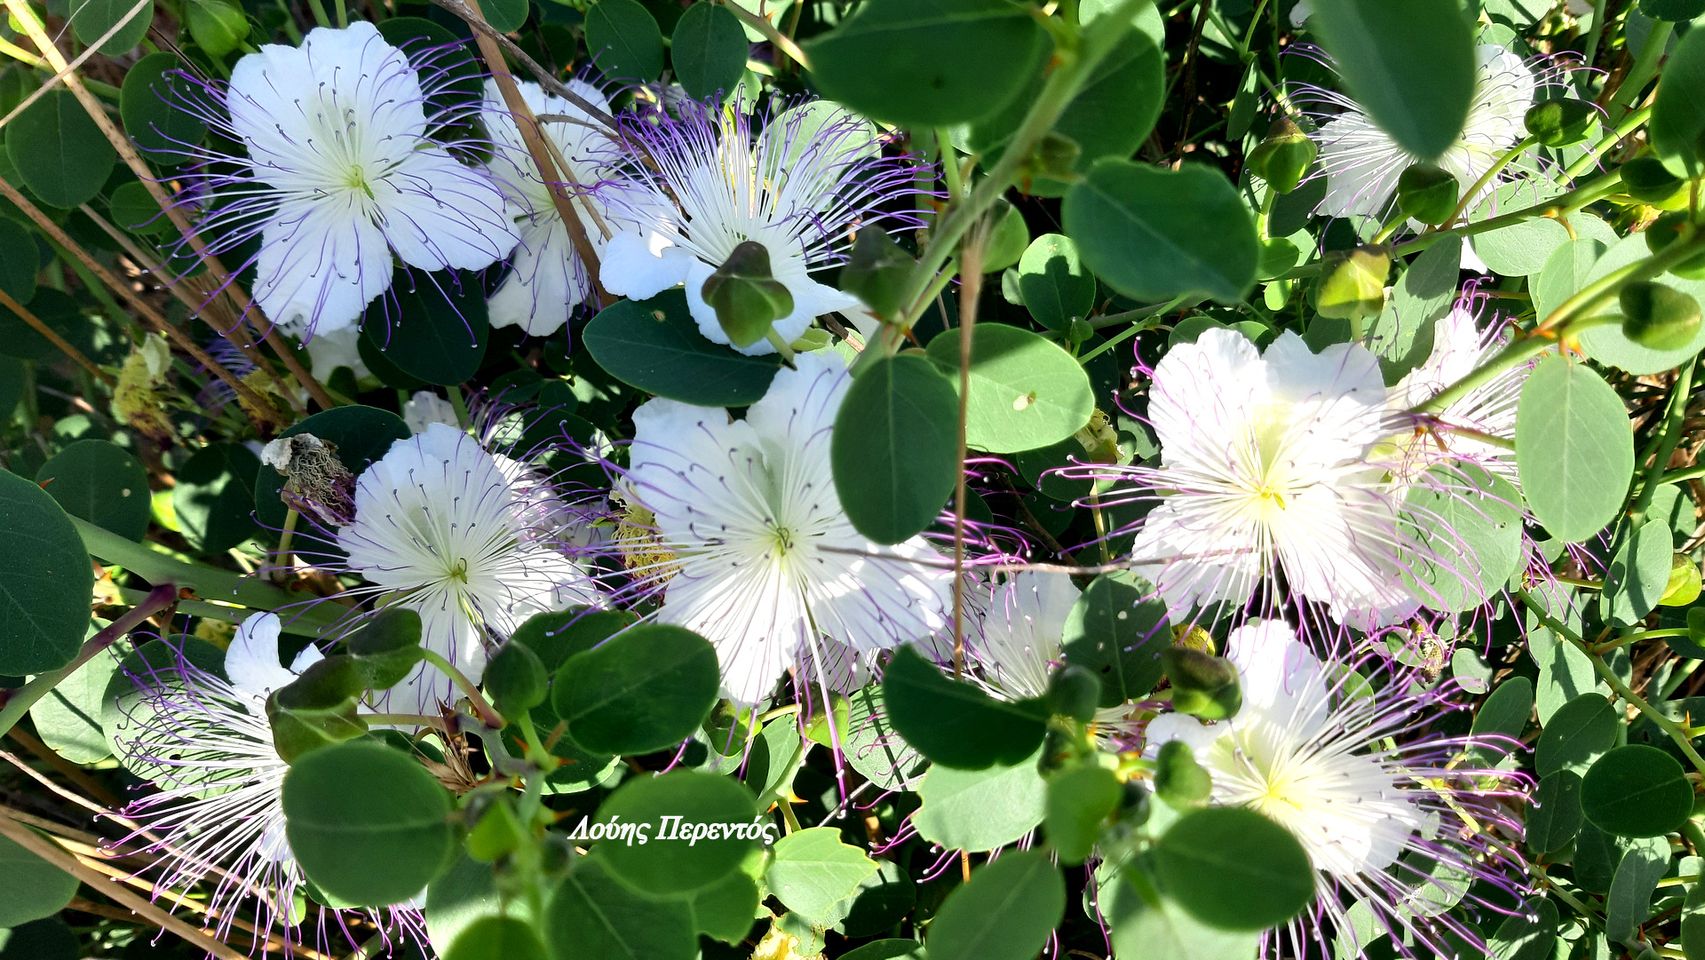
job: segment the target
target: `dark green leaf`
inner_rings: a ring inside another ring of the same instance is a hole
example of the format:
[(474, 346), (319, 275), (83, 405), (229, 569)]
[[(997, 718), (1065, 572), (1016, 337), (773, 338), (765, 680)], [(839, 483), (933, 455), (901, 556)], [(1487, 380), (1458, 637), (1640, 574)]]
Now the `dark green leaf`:
[(671, 40), (671, 61), (677, 78), (690, 97), (701, 99), (727, 95), (738, 81), (745, 67), (748, 44), (740, 23), (735, 15), (722, 7), (711, 3), (698, 3), (685, 10), (673, 30)]
[(553, 960), (581, 960), (590, 956), (605, 960), (692, 960), (698, 953), (691, 910), (685, 901), (655, 899), (638, 894), (612, 876), (596, 856), (578, 859), (570, 873), (559, 882), (544, 912), (548, 951)]
[(648, 622), (625, 630), (593, 649), (570, 656), (554, 677), (552, 699), (558, 715), (568, 723), (568, 735), (588, 751), (613, 754), (638, 754), (669, 747), (689, 737), (703, 722), (716, 702), (721, 678), (716, 651), (707, 640), (682, 627)]
[(1402, 3), (1367, 3), (1356, 0), (1317, 0), (1311, 23), (1334, 58), (1348, 90), (1374, 121), (1410, 153), (1427, 160), (1438, 158), (1460, 139), (1477, 89), (1473, 32), (1457, 0), (1406, 0)]
[(140, 462), (117, 445), (103, 440), (79, 440), (69, 445), (45, 463), (37, 473), (37, 482), (71, 515), (87, 521), (129, 540), (141, 540), (147, 532), (151, 508), (148, 474)]
[(1070, 238), (1060, 234), (1044, 234), (1033, 241), (1018, 263), (1018, 286), (1025, 306), (1036, 320), (1048, 329), (1064, 333), (1073, 321), (1086, 318), (1095, 304), (1096, 280), (1082, 265), (1075, 244)]
[(1065, 661), (1090, 669), (1101, 681), (1101, 706), (1112, 707), (1143, 698), (1152, 691), (1164, 673), (1160, 653), (1171, 646), (1172, 638), (1164, 603), (1159, 600), (1152, 587), (1129, 573), (1099, 575), (1084, 591), (1067, 618), (1062, 636)]
[(1088, 858), (1100, 836), (1100, 824), (1123, 798), (1123, 788), (1112, 771), (1100, 766), (1089, 764), (1070, 768), (1048, 778), (1045, 823), (1048, 840), (1064, 864), (1075, 865)]
[(118, 155), (70, 91), (60, 86), (46, 93), (12, 119), (5, 129), (5, 143), (9, 159), (23, 185), (49, 206), (71, 209), (97, 196), (110, 173)]
[[(756, 830), (759, 822), (752, 794), (739, 782), (709, 773), (680, 769), (656, 777), (642, 776), (622, 785), (598, 810), (596, 823), (649, 827), (648, 842), (627, 843), (620, 839), (606, 840), (599, 845), (599, 856), (611, 872), (640, 891), (653, 896), (684, 893), (706, 887), (733, 872), (750, 850), (757, 846)], [(692, 832), (699, 829), (723, 831), (710, 839)], [(744, 835), (729, 835), (731, 827), (745, 831)]]
[(1047, 47), (1046, 33), (1024, 8), (997, 0), (869, 0), (835, 29), (805, 44), (815, 83), (824, 95), (877, 119), (914, 127), (938, 126), (970, 121), (992, 114), (1019, 93), (1037, 73)]
[(1535, 752), (1535, 768), (1541, 778), (1564, 769), (1581, 775), (1600, 756), (1615, 745), (1619, 726), (1618, 711), (1599, 693), (1587, 693), (1570, 701), (1550, 717), (1542, 730)]
[(1306, 852), (1289, 832), (1255, 811), (1241, 808), (1219, 807), (1200, 810), (1187, 814), (1163, 834), (1155, 847), (1156, 868), (1166, 894), (1197, 919), (1214, 927), (1235, 930), (1254, 930), (1277, 926), (1297, 915), (1314, 899), (1315, 879)]
[[(1667, 168), (1678, 176), (1695, 177), (1705, 172), (1705, 156), (1701, 156), (1700, 136), (1705, 135), (1705, 100), (1698, 96), (1698, 91), (1705, 88), (1705, 31), (1689, 30), (1680, 40), (1664, 67), (1654, 103), (1650, 128), (1651, 142)], [(1698, 0), (1685, 0), (1696, 5)]]
[(1250, 212), (1222, 173), (1202, 165), (1187, 165), (1173, 172), (1110, 157), (1096, 163), (1085, 178), (1068, 190), (1061, 211), (1066, 232), (1077, 244), (1084, 263), (1115, 290), (1140, 301), (1157, 301), (1198, 293), (1226, 303), (1241, 301), (1254, 285), (1259, 261), (1259, 248)]
[(451, 808), (449, 795), (423, 766), (398, 751), (372, 741), (351, 741), (310, 752), (294, 765), (283, 781), (282, 800), (290, 849), (310, 880), (333, 896), (353, 904), (380, 906), (406, 901), (420, 893), (447, 864), (453, 848), (453, 836), (448, 820)]
[(1658, 837), (1673, 831), (1685, 821), (1693, 807), (1693, 790), (1679, 762), (1658, 748), (1639, 744), (1616, 747), (1594, 762), (1583, 778), (1582, 806), (1588, 820), (1609, 834), (1626, 837)]
[(582, 335), (583, 344), (600, 366), (617, 380), (652, 394), (699, 406), (747, 406), (763, 397), (781, 362), (776, 355), (749, 357), (705, 339), (688, 313), (684, 293), (671, 289), (648, 301), (621, 301), (602, 311), (588, 324)]
[(956, 452), (957, 399), (953, 384), (926, 359), (915, 356), (897, 356), (878, 359), (854, 379), (842, 404), (831, 439), (831, 457), (837, 490), (849, 520), (860, 533), (879, 543), (897, 544), (924, 530), (936, 519), (957, 483), (960, 466)]
[(882, 688), (889, 718), (895, 730), (922, 754), (939, 765), (963, 769), (979, 769), (1015, 763), (1034, 752), (1041, 743), (1045, 732), (1046, 710), (1033, 702), (1011, 703), (992, 699), (975, 686), (948, 677), (909, 646), (899, 647), (885, 671)]
[(205, 125), (195, 112), (183, 107), (198, 93), (194, 83), (177, 72), (184, 66), (173, 54), (161, 52), (145, 56), (126, 71), (120, 95), (120, 113), (126, 133), (148, 160), (163, 166), (174, 166), (191, 158), (186, 151), (200, 143), (207, 133)]
[(394, 276), (391, 294), (370, 306), (362, 323), (361, 336), (390, 363), (409, 376), (424, 383), (448, 386), (458, 384), (474, 375), (484, 357), (490, 331), (485, 301), (476, 284), (460, 281), (449, 273), (419, 275), (401, 268)]
[(81, 647), (89, 621), (90, 601), (94, 579), (90, 559), (78, 534), (60, 506), (36, 484), (8, 472), (0, 471), (0, 525), (16, 558), (0, 581), (0, 674), (20, 676), (54, 670), (70, 662)]
[(654, 16), (635, 0), (599, 0), (586, 14), (586, 45), (600, 71), (610, 79), (643, 82), (655, 80), (663, 69), (663, 45), (661, 32)]
[(1029, 960), (1041, 950), (1053, 928), (1063, 919), (1066, 886), (1058, 869), (1042, 851), (1013, 851), (972, 873), (971, 880), (948, 896), (929, 928), (925, 942), (930, 960)]
[(443, 955), (444, 960), (544, 960), (545, 951), (531, 925), (511, 916), (484, 916), (468, 926), (449, 946)]

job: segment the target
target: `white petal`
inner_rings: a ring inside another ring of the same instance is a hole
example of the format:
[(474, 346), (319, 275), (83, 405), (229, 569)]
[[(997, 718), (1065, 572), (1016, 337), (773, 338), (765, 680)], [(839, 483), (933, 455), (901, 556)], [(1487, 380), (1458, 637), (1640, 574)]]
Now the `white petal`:
[(1361, 112), (1347, 112), (1321, 126), (1315, 137), (1320, 144), (1319, 163), (1327, 178), (1327, 192), (1319, 212), (1330, 217), (1381, 216), (1389, 206), (1402, 173), (1415, 159)]
[(638, 300), (647, 299), (684, 281), (690, 268), (696, 261), (689, 252), (670, 243), (665, 235), (659, 232), (646, 232), (636, 228), (615, 234), (601, 252), (600, 281), (609, 293)]
[(281, 207), (262, 233), (252, 297), (268, 319), (295, 332), (310, 333), (354, 326), (368, 304), (392, 285), (393, 262), (381, 231), (364, 213), (343, 200), (334, 198), (319, 202), (291, 202)]
[(1212, 329), (1203, 331), (1194, 343), (1179, 344), (1169, 350), (1155, 368), (1152, 380), (1149, 416), (1167, 463), (1221, 469), (1233, 453), (1227, 449), (1249, 431), (1255, 412), (1268, 393), (1263, 361), (1253, 343), (1234, 330)]
[(1148, 514), (1133, 542), (1131, 558), (1135, 571), (1153, 583), (1174, 619), (1181, 619), (1192, 611), (1220, 601), (1241, 604), (1247, 601), (1264, 575), (1266, 557), (1258, 524), (1221, 507), (1212, 496), (1174, 496), (1163, 501)]
[(1300, 640), (1289, 624), (1275, 620), (1253, 620), (1231, 631), (1227, 642), (1226, 655), (1238, 668), (1244, 704), (1232, 722), (1245, 724), (1258, 717), (1266, 719), (1298, 741), (1306, 741), (1324, 728), (1329, 714), (1330, 702), (1322, 664)]
[(225, 673), (232, 686), (258, 699), (264, 700), (271, 692), (287, 685), (295, 679), (295, 674), (281, 665), (279, 654), (281, 621), (275, 613), (252, 614), (240, 624), (225, 655)]
[(487, 173), (460, 163), (440, 148), (417, 149), (387, 175), (371, 185), (385, 236), (404, 263), (432, 272), (449, 268), (480, 270), (508, 255), (520, 239), (505, 208), (504, 196)]
[(531, 336), (546, 336), (566, 326), (573, 311), (585, 300), (588, 289), (566, 228), (560, 219), (552, 219), (542, 224), (530, 224), (524, 227), (509, 268), (498, 288), (488, 300), (489, 319), (493, 327), (518, 326)]

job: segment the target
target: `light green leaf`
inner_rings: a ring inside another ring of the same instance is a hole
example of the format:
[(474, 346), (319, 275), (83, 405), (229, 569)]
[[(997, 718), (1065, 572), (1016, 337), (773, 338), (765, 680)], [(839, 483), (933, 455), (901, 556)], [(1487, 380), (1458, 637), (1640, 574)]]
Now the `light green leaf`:
[(1633, 435), (1621, 398), (1595, 371), (1560, 355), (1543, 359), (1523, 386), (1518, 407), (1516, 454), (1522, 488), (1535, 516), (1555, 538), (1577, 543), (1600, 532), (1621, 510), (1633, 468)]
[(788, 909), (817, 924), (825, 925), (840, 919), (840, 911), (864, 880), (876, 874), (878, 865), (861, 850), (842, 842), (839, 829), (830, 827), (816, 827), (794, 832), (784, 837), (773, 846), (773, 857), (765, 876), (767, 887)]
[(949, 895), (927, 931), (926, 946), (930, 960), (1029, 960), (1041, 950), (1050, 933), (1064, 916), (1065, 886), (1058, 868), (1040, 851), (1013, 851), (973, 872), (970, 881)]
[[(1088, 377), (1079, 363), (1057, 345), (1028, 330), (986, 322), (973, 327), (966, 437), (970, 447), (994, 453), (1010, 453), (1042, 448), (1069, 438), (1087, 424), (1095, 408), (1095, 397)], [(926, 352), (957, 388), (960, 363), (961, 331), (948, 330), (932, 339)]]

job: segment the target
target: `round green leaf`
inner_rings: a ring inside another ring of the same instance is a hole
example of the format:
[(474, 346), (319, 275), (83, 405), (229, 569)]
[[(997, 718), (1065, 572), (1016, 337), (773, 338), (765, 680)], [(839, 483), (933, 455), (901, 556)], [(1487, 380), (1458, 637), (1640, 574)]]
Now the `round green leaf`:
[(249, 36), (250, 24), (243, 8), (230, 0), (188, 0), (184, 6), (184, 17), (191, 36), (204, 53), (214, 57), (223, 57), (239, 47)]
[[(973, 327), (966, 437), (970, 447), (994, 453), (1009, 453), (1045, 447), (1069, 438), (1086, 425), (1095, 409), (1095, 396), (1088, 377), (1079, 363), (1059, 346), (1028, 330), (987, 322)], [(961, 330), (949, 330), (932, 339), (927, 348), (928, 356), (946, 373), (948, 380), (958, 386)]]
[(1326, 50), (1332, 54), (1348, 91), (1382, 129), (1413, 155), (1429, 160), (1438, 158), (1460, 138), (1477, 90), (1473, 32), (1458, 0), (1407, 0), (1401, 3), (1367, 3), (1360, 0), (1317, 0), (1309, 26), (1319, 32)]
[(41, 267), (39, 251), (32, 233), (20, 223), (7, 217), (0, 216), (0, 290), (21, 304), (26, 304), (34, 297), (37, 287), (37, 275)]
[(674, 625), (646, 623), (624, 630), (595, 648), (570, 656), (554, 678), (552, 701), (559, 716), (567, 723), (568, 735), (588, 751), (612, 754), (640, 754), (669, 747), (691, 736), (710, 713), (721, 687), (717, 653), (708, 641), (689, 630)]
[(973, 873), (969, 882), (950, 894), (931, 923), (925, 943), (929, 960), (1029, 960), (1037, 955), (1065, 913), (1065, 884), (1058, 867), (1043, 852), (1031, 850), (1008, 853)]
[(207, 133), (205, 125), (195, 112), (181, 106), (198, 94), (193, 82), (177, 72), (184, 67), (175, 55), (163, 52), (146, 55), (126, 71), (120, 95), (120, 114), (125, 131), (147, 159), (164, 166), (172, 166), (190, 159), (185, 150), (201, 142)]
[(517, 31), (525, 24), (530, 11), (530, 3), (526, 0), (482, 0), (481, 10), (490, 25), (499, 32), (510, 33)]
[(1156, 867), (1166, 895), (1203, 923), (1224, 929), (1251, 930), (1276, 927), (1298, 914), (1315, 899), (1315, 877), (1307, 855), (1293, 834), (1253, 810), (1226, 807), (1202, 809), (1185, 815), (1161, 836), (1154, 850)]
[(1205, 166), (1189, 164), (1175, 171), (1140, 165), (1116, 157), (1098, 161), (1085, 177), (1067, 192), (1061, 210), (1066, 233), (1076, 242), (1085, 264), (1114, 289), (1140, 301), (1158, 301), (1196, 293), (1227, 303), (1241, 301), (1253, 286), (1259, 262), (1259, 246), (1249, 209), (1221, 172)]
[(937, 518), (956, 485), (960, 467), (956, 451), (957, 396), (952, 384), (935, 366), (919, 356), (897, 356), (878, 359), (854, 379), (841, 406), (831, 438), (831, 458), (837, 491), (849, 520), (860, 533), (879, 543), (897, 544), (924, 530)]
[(1521, 487), (1536, 518), (1558, 539), (1577, 543), (1599, 532), (1620, 512), (1633, 468), (1633, 434), (1621, 398), (1602, 378), (1587, 366), (1559, 355), (1542, 360), (1524, 385), (1519, 398), (1515, 445)]
[(7, 879), (0, 886), (0, 929), (17, 926), (55, 915), (71, 901), (79, 886), (78, 880), (6, 837), (0, 837), (0, 875)]
[(1049, 841), (1065, 864), (1079, 864), (1089, 857), (1100, 836), (1100, 826), (1105, 817), (1113, 811), (1123, 797), (1123, 788), (1113, 772), (1101, 766), (1085, 764), (1056, 773), (1048, 782), (1045, 815), (1046, 830)]
[(484, 357), (490, 330), (485, 301), (476, 284), (461, 281), (446, 273), (420, 277), (400, 268), (394, 279), (391, 295), (373, 303), (362, 323), (361, 334), (385, 359), (409, 376), (425, 383), (448, 386), (459, 384), (474, 374)]
[[(610, 871), (643, 893), (654, 896), (682, 893), (703, 888), (734, 871), (748, 852), (757, 845), (757, 810), (751, 793), (739, 782), (707, 772), (681, 769), (657, 777), (643, 776), (625, 783), (598, 809), (597, 824), (636, 825), (649, 829), (646, 842), (627, 843), (618, 838), (599, 843), (600, 854)], [(748, 836), (727, 835), (731, 827), (745, 830)], [(723, 831), (717, 836), (699, 835), (712, 830)]]
[(677, 78), (690, 97), (702, 100), (726, 95), (740, 79), (747, 57), (748, 43), (738, 18), (723, 7), (709, 3), (699, 3), (687, 8), (674, 28), (671, 39), (671, 61)]
[(548, 954), (555, 960), (581, 960), (590, 956), (604, 960), (692, 960), (698, 953), (690, 905), (683, 899), (656, 899), (639, 894), (611, 875), (597, 856), (578, 859), (553, 892), (544, 913)]
[(1015, 762), (1033, 752), (1043, 741), (1047, 711), (1033, 702), (1012, 703), (991, 698), (974, 685), (949, 678), (909, 645), (898, 648), (884, 673), (882, 688), (890, 722), (906, 741), (935, 763), (955, 768), (974, 769)]
[(69, 18), (74, 33), (79, 41), (86, 45), (92, 45), (113, 28), (118, 28), (97, 50), (104, 56), (115, 57), (135, 48), (146, 35), (153, 18), (154, 8), (153, 0), (71, 0)]
[(1579, 834), (1583, 821), (1581, 802), (1582, 778), (1571, 770), (1558, 770), (1540, 779), (1525, 823), (1525, 841), (1530, 850), (1539, 854), (1550, 853), (1564, 849)]
[(77, 960), (82, 955), (78, 936), (59, 918), (46, 918), (8, 929), (0, 929), (0, 960)]
[(4, 131), (8, 157), (22, 183), (48, 206), (71, 209), (97, 196), (116, 162), (116, 152), (70, 91), (61, 87), (49, 91), (13, 118)]
[(93, 570), (82, 540), (58, 503), (36, 484), (8, 472), (0, 471), (0, 530), (5, 530), (16, 555), (5, 577), (0, 578), (0, 674), (18, 676), (55, 670), (73, 659), (81, 647), (89, 620)]
[(1082, 264), (1075, 244), (1070, 238), (1060, 234), (1045, 234), (1033, 240), (1018, 263), (1018, 287), (1024, 305), (1038, 323), (1056, 332), (1065, 332), (1073, 320), (1086, 318), (1095, 304), (1096, 281)]
[(663, 39), (656, 20), (637, 0), (599, 0), (586, 14), (586, 45), (600, 71), (610, 79), (643, 82), (655, 80), (663, 69)]
[(70, 514), (131, 540), (141, 540), (147, 532), (151, 509), (147, 474), (141, 463), (117, 445), (103, 440), (79, 440), (69, 445), (45, 463), (37, 473), (37, 482)]
[[(1472, 237), (1469, 244), (1491, 271), (1501, 274), (1527, 276), (1540, 273), (1557, 250), (1571, 241), (1569, 230), (1554, 218), (1534, 217)], [(1500, 212), (1534, 206), (1561, 191), (1547, 182), (1525, 180), (1507, 184), (1498, 188), (1471, 210), (1470, 220), (1488, 219)]]
[(864, 881), (877, 873), (878, 865), (860, 849), (842, 842), (839, 829), (834, 827), (816, 827), (797, 831), (782, 838), (771, 848), (774, 856), (765, 875), (766, 887), (791, 911), (818, 924), (839, 919), (838, 909), (843, 909)]
[(52, 749), (67, 760), (80, 765), (92, 764), (111, 756), (111, 750), (100, 721), (105, 694), (119, 661), (109, 652), (94, 657), (56, 685), (47, 695), (33, 705), (29, 712), (37, 734)]
[(1621, 837), (1659, 837), (1676, 830), (1687, 818), (1693, 807), (1693, 790), (1680, 763), (1664, 751), (1651, 746), (1632, 744), (1612, 749), (1593, 763), (1583, 778), (1581, 805), (1588, 820), (1605, 832)]
[(448, 793), (419, 763), (397, 750), (369, 740), (354, 740), (310, 751), (293, 765), (283, 781), (282, 800), (289, 846), (310, 880), (333, 897), (355, 905), (380, 906), (406, 901), (423, 891), (448, 863), (455, 840), (449, 822), (451, 805)]
[(1409, 490), (1399, 515), (1404, 531), (1399, 547), (1405, 585), (1430, 608), (1442, 612), (1465, 612), (1476, 608), (1501, 589), (1523, 564), (1521, 495), (1510, 483), (1473, 464), (1437, 466)]
[(1065, 661), (1091, 670), (1101, 681), (1101, 706), (1110, 707), (1145, 698), (1162, 678), (1163, 669), (1159, 654), (1172, 646), (1172, 633), (1166, 621), (1166, 610), (1152, 586), (1131, 574), (1102, 574), (1087, 586), (1066, 619), (1062, 638)]
[(815, 83), (824, 95), (876, 119), (913, 127), (939, 126), (976, 120), (992, 114), (1017, 95), (1037, 73), (1048, 45), (1044, 30), (1024, 7), (998, 0), (868, 0), (835, 29), (804, 44)]
[(468, 925), (443, 954), (444, 960), (545, 960), (545, 951), (531, 925), (515, 917), (493, 915), (483, 917)]
[(650, 394), (700, 406), (746, 406), (762, 398), (781, 363), (776, 355), (749, 357), (705, 339), (688, 313), (684, 292), (671, 289), (648, 301), (623, 300), (598, 313), (586, 326), (581, 341), (598, 365), (616, 379)]
[(1653, 105), (1650, 134), (1653, 145), (1666, 167), (1678, 176), (1690, 178), (1705, 173), (1705, 156), (1701, 155), (1700, 137), (1705, 134), (1705, 100), (1697, 92), (1705, 87), (1705, 31), (1693, 29), (1684, 34), (1665, 64)]
[(1615, 745), (1619, 724), (1618, 711), (1599, 693), (1586, 693), (1570, 701), (1552, 715), (1543, 728), (1535, 750), (1535, 768), (1541, 778), (1560, 771), (1584, 772), (1592, 762)]
[(917, 790), (922, 803), (913, 820), (921, 837), (946, 849), (959, 849), (974, 853), (998, 849), (1018, 840), (1044, 820), (1047, 786), (1037, 768), (1039, 749), (1015, 763), (972, 771), (937, 765), (929, 768)]
[(1603, 589), (1600, 595), (1600, 616), (1609, 622), (1625, 625), (1636, 625), (1655, 608), (1667, 589), (1672, 567), (1673, 547), (1668, 523), (1660, 518), (1643, 524), (1625, 538), (1616, 551), (1606, 572)]

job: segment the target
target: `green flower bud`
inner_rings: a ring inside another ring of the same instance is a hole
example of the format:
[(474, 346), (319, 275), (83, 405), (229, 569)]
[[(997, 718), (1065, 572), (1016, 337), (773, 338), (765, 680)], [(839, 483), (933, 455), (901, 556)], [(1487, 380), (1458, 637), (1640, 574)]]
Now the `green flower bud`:
[[(1659, 253), (1681, 238), (1691, 219), (1686, 213), (1673, 212), (1663, 214), (1643, 232), (1649, 249), (1653, 253)], [(1671, 268), (1670, 272), (1685, 279), (1694, 280), (1705, 280), (1705, 249), (1697, 255)]]
[(1634, 342), (1653, 350), (1674, 350), (1684, 348), (1693, 341), (1701, 325), (1701, 310), (1699, 302), (1692, 296), (1670, 287), (1647, 280), (1624, 285), (1619, 295), (1623, 316), (1623, 332)]
[(1576, 99), (1561, 99), (1541, 102), (1530, 108), (1525, 117), (1526, 132), (1542, 145), (1554, 148), (1569, 146), (1587, 138), (1598, 124), (1600, 114), (1590, 103)]
[(1156, 793), (1171, 807), (1185, 809), (1202, 804), (1208, 799), (1212, 788), (1212, 777), (1197, 761), (1188, 745), (1180, 741), (1170, 741), (1161, 747), (1156, 758), (1156, 767), (1154, 779)]
[(1093, 672), (1080, 665), (1067, 663), (1050, 677), (1045, 699), (1052, 713), (1086, 723), (1092, 720), (1099, 704), (1101, 693), (1101, 682)]
[(1048, 132), (1038, 144), (1034, 152), (1032, 170), (1035, 175), (1061, 180), (1074, 180), (1077, 176), (1076, 168), (1081, 155), (1081, 147), (1076, 140), (1056, 132)]
[(1659, 604), (1670, 607), (1688, 607), (1699, 598), (1705, 586), (1702, 582), (1700, 569), (1687, 555), (1678, 553), (1672, 556), (1672, 568)]
[(1621, 169), (1624, 190), (1630, 197), (1666, 210), (1676, 210), (1686, 205), (1686, 182), (1669, 171), (1659, 159), (1652, 157), (1640, 157), (1625, 163)]
[(841, 272), (841, 287), (855, 296), (880, 317), (896, 317), (905, 306), (902, 302), (906, 280), (915, 262), (913, 258), (894, 242), (886, 230), (874, 224), (858, 230), (848, 262)]
[(547, 673), (539, 657), (525, 644), (512, 642), (504, 644), (490, 660), (483, 675), (483, 684), (496, 709), (507, 717), (519, 715), (543, 703), (546, 697)]
[(1434, 164), (1423, 162), (1409, 166), (1399, 177), (1397, 194), (1399, 207), (1406, 216), (1425, 224), (1440, 225), (1451, 219), (1458, 205), (1461, 195), (1461, 185), (1453, 174)]
[(1182, 647), (1172, 647), (1162, 653), (1162, 660), (1166, 675), (1170, 680), (1173, 706), (1180, 712), (1206, 720), (1222, 720), (1234, 716), (1241, 706), (1241, 693), (1236, 668), (1227, 660)]
[(469, 815), (478, 817), (466, 838), (466, 848), (470, 857), (481, 862), (492, 863), (520, 848), (529, 839), (528, 834), (506, 796), (493, 796), (489, 802), (470, 806)]
[(1316, 309), (1321, 316), (1332, 319), (1358, 320), (1378, 316), (1384, 308), (1386, 281), (1390, 271), (1390, 256), (1383, 248), (1366, 246), (1344, 254), (1329, 256), (1317, 290)]
[(714, 308), (719, 324), (735, 346), (746, 347), (765, 339), (770, 333), (774, 322), (791, 314), (794, 308), (793, 298), (786, 286), (773, 277), (768, 249), (762, 243), (748, 240), (739, 244), (727, 259), (703, 284), (701, 294), (706, 303)]
[(1318, 152), (1317, 146), (1289, 117), (1282, 117), (1274, 122), (1267, 137), (1248, 155), (1247, 162), (1250, 172), (1264, 180), (1278, 194), (1289, 194), (1295, 190), (1312, 165)]

